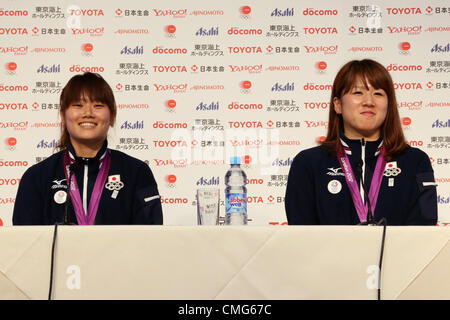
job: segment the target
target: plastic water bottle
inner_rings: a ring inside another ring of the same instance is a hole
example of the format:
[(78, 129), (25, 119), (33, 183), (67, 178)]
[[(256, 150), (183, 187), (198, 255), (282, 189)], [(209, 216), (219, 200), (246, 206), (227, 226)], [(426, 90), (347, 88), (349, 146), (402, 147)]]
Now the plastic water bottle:
[(230, 167), (225, 176), (225, 182), (226, 186), (225, 193), (225, 208), (226, 212), (225, 217), (225, 225), (247, 225), (247, 193), (246, 184), (247, 178), (245, 173), (240, 166), (240, 157), (230, 157)]

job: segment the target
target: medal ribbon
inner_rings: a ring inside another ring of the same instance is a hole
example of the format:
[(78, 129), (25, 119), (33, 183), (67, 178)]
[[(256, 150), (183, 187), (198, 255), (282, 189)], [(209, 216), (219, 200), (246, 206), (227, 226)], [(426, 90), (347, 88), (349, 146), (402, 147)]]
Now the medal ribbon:
[[(364, 222), (367, 220), (368, 208), (368, 204), (364, 204), (359, 191), (359, 187), (357, 183), (347, 155), (342, 148), (341, 148), (337, 155), (342, 169), (344, 173), (346, 181), (352, 196), (353, 202), (359, 218), (360, 222)], [(382, 146), (381, 151), (378, 157), (369, 192), (368, 196), (370, 200), (372, 212), (374, 215), (376, 204), (378, 197), (382, 179), (383, 179), (383, 173), (385, 168), (386, 162), (384, 158), (385, 148), (386, 147)]]
[[(101, 196), (107, 177), (109, 170), (111, 161), (110, 156), (110, 151), (107, 150), (100, 169), (99, 173), (98, 173), (90, 199), (87, 214), (85, 213), (75, 175), (72, 175), (71, 187), (69, 191), (70, 193), (77, 220), (79, 225), (92, 225), (94, 224)], [(70, 157), (68, 150), (64, 153), (64, 164), (66, 181), (69, 181), (70, 172), (69, 168), (73, 161)]]

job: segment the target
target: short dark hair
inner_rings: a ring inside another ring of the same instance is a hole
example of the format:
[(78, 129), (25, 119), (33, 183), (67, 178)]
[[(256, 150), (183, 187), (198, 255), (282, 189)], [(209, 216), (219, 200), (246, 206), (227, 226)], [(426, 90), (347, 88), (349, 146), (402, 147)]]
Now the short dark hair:
[[(60, 112), (64, 114), (65, 112), (72, 103), (78, 101), (83, 98), (87, 98), (91, 101), (100, 102), (106, 104), (110, 110), (112, 122), (113, 124), (115, 121), (117, 112), (117, 108), (113, 92), (109, 85), (99, 74), (87, 72), (86, 73), (73, 76), (63, 89), (60, 98)], [(70, 136), (64, 123), (62, 123), (61, 130), (61, 136), (57, 147), (56, 148), (60, 150), (66, 149)]]

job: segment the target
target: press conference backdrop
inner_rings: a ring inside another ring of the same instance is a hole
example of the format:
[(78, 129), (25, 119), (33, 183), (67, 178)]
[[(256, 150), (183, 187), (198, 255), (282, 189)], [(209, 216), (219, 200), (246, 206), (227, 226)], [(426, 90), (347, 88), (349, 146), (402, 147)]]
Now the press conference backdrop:
[[(18, 185), (24, 170), (53, 154), (60, 133), (59, 96), (69, 77), (86, 71), (97, 72), (107, 80), (113, 89), (118, 105), (117, 121), (108, 138), (109, 147), (125, 152), (148, 163), (158, 182), (166, 225), (196, 225), (195, 189), (200, 188), (220, 188), (223, 201), (224, 177), (230, 156), (240, 156), (248, 178), (248, 214), (252, 225), (285, 225), (284, 198), (289, 168), (293, 158), (300, 150), (314, 146), (326, 135), (331, 87), (335, 74), (344, 63), (353, 59), (372, 58), (387, 66), (394, 80), (404, 132), (410, 145), (421, 148), (430, 156), (438, 186), (439, 225), (450, 224), (449, 108), (450, 104), (450, 5), (448, 1), (189, 1), (18, 1), (0, 0), (0, 225), (9, 226)], [(225, 208), (221, 200), (221, 216)]]

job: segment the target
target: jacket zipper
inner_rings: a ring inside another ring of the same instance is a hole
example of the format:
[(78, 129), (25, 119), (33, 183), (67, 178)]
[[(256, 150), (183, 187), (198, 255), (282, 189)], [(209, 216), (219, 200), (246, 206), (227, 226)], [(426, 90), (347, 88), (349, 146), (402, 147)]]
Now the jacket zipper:
[(86, 216), (87, 214), (87, 193), (88, 175), (88, 166), (87, 161), (84, 166), (84, 170), (83, 187), (83, 205)]
[(366, 202), (364, 190), (362, 184), (362, 182), (365, 177), (366, 156), (366, 149), (365, 151), (366, 143), (363, 137), (361, 140), (361, 157), (363, 161), (362, 172), (362, 177), (360, 180), (360, 189), (361, 199), (363, 199), (363, 203), (365, 204)]

